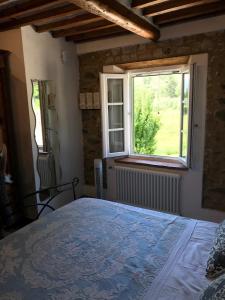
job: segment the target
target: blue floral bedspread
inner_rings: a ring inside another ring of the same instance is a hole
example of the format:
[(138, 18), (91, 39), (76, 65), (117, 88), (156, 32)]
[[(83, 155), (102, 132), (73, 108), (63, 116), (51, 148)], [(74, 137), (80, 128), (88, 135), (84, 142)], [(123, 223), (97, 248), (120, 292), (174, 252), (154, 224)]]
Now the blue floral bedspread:
[(157, 213), (148, 214), (146, 210), (131, 209), (125, 205), (117, 205), (107, 201), (92, 199), (80, 199), (48, 215), (6, 238), (0, 242), (0, 300), (90, 300), (113, 300), (117, 299), (126, 300), (143, 299), (153, 280), (162, 269), (168, 259), (173, 248), (179, 240), (189, 221), (184, 218)]

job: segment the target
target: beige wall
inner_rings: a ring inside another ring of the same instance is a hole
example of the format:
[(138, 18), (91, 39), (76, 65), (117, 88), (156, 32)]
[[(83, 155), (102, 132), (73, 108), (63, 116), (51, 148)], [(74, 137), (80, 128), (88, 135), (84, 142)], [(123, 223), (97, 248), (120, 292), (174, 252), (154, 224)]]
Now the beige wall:
[(10, 60), (11, 82), (11, 91), (13, 107), (13, 114), (15, 126), (16, 140), (15, 151), (15, 155), (17, 155), (17, 159), (19, 172), (18, 176), (20, 189), (23, 195), (33, 190), (34, 188), (34, 178), (33, 165), (31, 144), (31, 140), (29, 120), (29, 115), (27, 103), (27, 95), (24, 62), (22, 43), (21, 30), (13, 30), (6, 32), (0, 32), (0, 49), (11, 51)]
[[(36, 167), (37, 149), (34, 139), (34, 116), (31, 105), (32, 88), (31, 83), (31, 79), (48, 80), (52, 80), (56, 90), (56, 106), (58, 114), (60, 150), (60, 163), (62, 171), (62, 175), (61, 182), (70, 181), (74, 176), (78, 176), (81, 182), (77, 193), (82, 195), (83, 173), (82, 131), (81, 113), (78, 106), (78, 82), (79, 78), (78, 71), (78, 64), (75, 45), (67, 42), (63, 39), (53, 39), (49, 33), (37, 34), (30, 26), (22, 28), (23, 49), (24, 53), (28, 100), (30, 115), (32, 138), (35, 174), (38, 189), (39, 185), (39, 178)], [(72, 200), (72, 194), (69, 194), (55, 202), (53, 206), (60, 206)], [(62, 62), (62, 53), (66, 54), (66, 61)]]

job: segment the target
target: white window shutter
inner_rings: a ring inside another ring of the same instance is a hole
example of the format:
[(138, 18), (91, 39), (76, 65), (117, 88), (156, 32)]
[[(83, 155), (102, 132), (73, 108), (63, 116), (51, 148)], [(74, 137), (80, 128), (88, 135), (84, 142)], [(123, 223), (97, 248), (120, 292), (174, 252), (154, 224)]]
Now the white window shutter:
[(112, 157), (128, 155), (129, 151), (128, 117), (129, 90), (128, 79), (128, 74), (102, 74), (101, 72), (100, 77), (101, 90), (102, 112), (102, 126), (103, 148), (103, 158)]
[(189, 97), (189, 115), (188, 134), (188, 144), (187, 163), (187, 167), (190, 168), (191, 168), (192, 162), (192, 146), (193, 138), (192, 140), (193, 132), (193, 115), (194, 97), (194, 89), (196, 74), (196, 64), (191, 64), (190, 67), (190, 78)]

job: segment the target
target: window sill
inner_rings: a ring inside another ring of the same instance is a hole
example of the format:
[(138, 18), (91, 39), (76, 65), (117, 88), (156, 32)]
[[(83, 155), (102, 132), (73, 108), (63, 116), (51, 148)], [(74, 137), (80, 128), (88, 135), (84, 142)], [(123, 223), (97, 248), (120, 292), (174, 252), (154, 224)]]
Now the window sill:
[(145, 157), (127, 156), (129, 157), (117, 158), (115, 160), (116, 163), (131, 165), (139, 165), (152, 167), (159, 168), (170, 169), (187, 171), (188, 169), (186, 166), (179, 161), (177, 160), (172, 160), (160, 158), (151, 158)]
[(50, 153), (39, 149), (39, 152), (37, 152), (41, 155), (48, 155)]

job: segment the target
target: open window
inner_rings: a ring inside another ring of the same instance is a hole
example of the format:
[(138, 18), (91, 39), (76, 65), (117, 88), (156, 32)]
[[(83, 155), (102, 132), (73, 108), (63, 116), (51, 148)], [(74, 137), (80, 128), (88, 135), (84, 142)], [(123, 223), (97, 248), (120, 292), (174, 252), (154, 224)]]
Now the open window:
[(104, 157), (108, 157), (124, 155), (151, 157), (157, 158), (176, 159), (182, 161), (185, 165), (190, 166), (191, 162), (192, 111), (194, 72), (194, 65), (181, 65), (177, 66), (157, 68), (151, 70), (129, 71), (124, 74), (101, 74), (102, 104), (103, 142), (103, 149)]
[(101, 74), (101, 79), (102, 97), (103, 101), (102, 106), (102, 112), (103, 134), (103, 149), (104, 157), (110, 157), (124, 155), (129, 153), (128, 140), (128, 126), (128, 105), (129, 101), (128, 90), (128, 76), (123, 74)]

